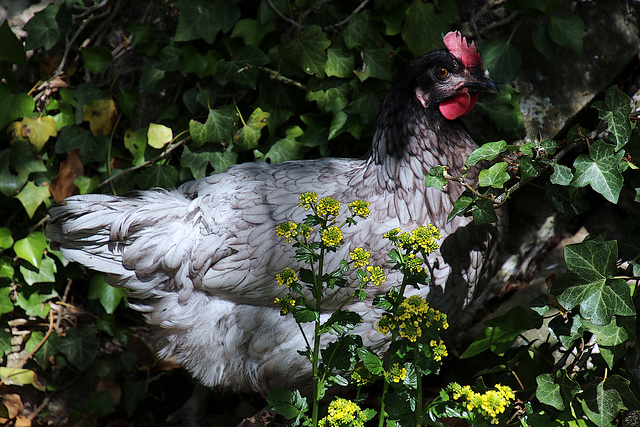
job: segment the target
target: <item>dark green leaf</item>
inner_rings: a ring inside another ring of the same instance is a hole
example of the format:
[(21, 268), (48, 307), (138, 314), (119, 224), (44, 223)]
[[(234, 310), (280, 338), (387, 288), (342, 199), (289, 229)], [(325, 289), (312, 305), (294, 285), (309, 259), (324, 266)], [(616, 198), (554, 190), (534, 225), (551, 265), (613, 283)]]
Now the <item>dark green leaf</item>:
[(570, 348), (575, 341), (583, 336), (584, 330), (583, 324), (580, 316), (569, 316), (565, 317), (561, 316), (555, 316), (549, 324), (549, 329), (553, 336), (560, 341), (565, 348)]
[(258, 47), (266, 35), (274, 30), (274, 25), (272, 21), (262, 24), (256, 20), (252, 19), (241, 19), (236, 22), (231, 35), (232, 38), (237, 37), (243, 38), (244, 44), (247, 45)]
[(590, 206), (585, 197), (586, 189), (584, 188), (569, 187), (547, 184), (545, 187), (545, 196), (552, 202), (554, 209), (561, 213), (575, 215), (582, 213), (588, 210)]
[(568, 269), (587, 281), (596, 281), (612, 277), (617, 273), (616, 262), (618, 258), (618, 249), (616, 241), (597, 242), (595, 241), (586, 241), (584, 242), (565, 246), (564, 251), (564, 255)]
[(468, 158), (465, 163), (468, 166), (474, 166), (479, 162), (485, 160), (493, 160), (497, 158), (501, 152), (505, 151), (506, 147), (506, 141), (502, 140), (500, 141), (487, 143), (476, 149), (472, 152)]
[(538, 176), (539, 174), (539, 162), (533, 163), (530, 157), (522, 157), (520, 161), (520, 178), (521, 182), (525, 182), (529, 180)]
[(327, 38), (319, 26), (313, 25), (305, 29), (303, 34), (292, 39), (282, 42), (280, 46), (281, 53), (284, 59), (290, 63), (300, 66), (305, 73), (309, 74), (315, 74), (321, 77), (324, 77), (324, 70), (327, 59), (326, 49), (332, 44)]
[(208, 118), (204, 124), (193, 120), (190, 121), (189, 126), (190, 133), (197, 148), (206, 143), (210, 143), (219, 144), (223, 141), (230, 142), (235, 131), (236, 112), (231, 108), (223, 108), (216, 110), (209, 110)]
[(565, 371), (559, 370), (555, 378), (550, 374), (545, 374), (539, 375), (536, 379), (538, 386), (536, 390), (536, 397), (543, 403), (552, 406), (561, 411), (565, 410), (580, 389), (580, 385), (568, 377)]
[(406, 22), (402, 31), (402, 39), (404, 40), (414, 56), (418, 56), (438, 48), (442, 48), (442, 35), (448, 32), (450, 26), (458, 12), (457, 6), (455, 2), (444, 2), (439, 4), (439, 14), (432, 3), (426, 3), (419, 0), (414, 0), (406, 13)]
[(553, 164), (554, 171), (550, 178), (550, 183), (565, 186), (569, 185), (573, 178), (573, 174), (570, 168), (566, 166), (559, 164)]
[(327, 50), (327, 61), (325, 65), (325, 71), (328, 77), (335, 77), (346, 78), (351, 77), (354, 70), (355, 62), (352, 54), (344, 50), (336, 48), (331, 48)]
[(550, 62), (555, 62), (555, 45), (552, 40), (549, 34), (548, 30), (548, 26), (545, 24), (538, 24), (533, 30), (531, 34), (532, 39), (533, 43), (537, 50), (543, 54)]
[(115, 412), (111, 396), (111, 391), (107, 390), (101, 390), (103, 391), (94, 392), (90, 393), (86, 401), (86, 405), (87, 411), (91, 414), (95, 414), (100, 417), (104, 417), (114, 412)]
[(471, 206), (473, 202), (473, 198), (465, 195), (463, 195), (458, 198), (454, 204), (452, 211), (447, 218), (447, 222), (449, 222), (456, 216), (462, 216), (466, 213), (467, 209)]
[(309, 408), (307, 403), (307, 399), (301, 396), (297, 389), (295, 392), (282, 387), (273, 390), (267, 395), (266, 399), (271, 408), (281, 415), (290, 420), (295, 420), (297, 421), (304, 417)]
[(8, 124), (17, 119), (25, 117), (31, 114), (35, 107), (35, 103), (32, 97), (25, 94), (12, 94), (6, 86), (0, 84), (0, 129), (5, 128)]
[(626, 145), (631, 135), (631, 126), (629, 116), (631, 112), (630, 99), (627, 95), (620, 91), (615, 85), (606, 90), (604, 104), (599, 101), (594, 103), (592, 106), (598, 110), (600, 119), (607, 121), (611, 139), (615, 142), (615, 150), (618, 151)]
[(213, 44), (217, 34), (221, 30), (227, 33), (235, 24), (241, 14), (239, 6), (237, 3), (226, 1), (211, 2), (206, 0), (180, 0), (176, 3), (176, 7), (181, 11), (175, 38), (176, 41), (187, 41), (202, 38), (209, 44)]
[(355, 353), (357, 346), (357, 344), (354, 339), (349, 336), (344, 336), (328, 344), (325, 349), (321, 349), (322, 361), (328, 369), (335, 369), (343, 371), (352, 369), (355, 364)]
[(138, 175), (137, 182), (138, 186), (142, 189), (147, 189), (155, 187), (159, 187), (167, 189), (171, 189), (176, 187), (178, 183), (178, 172), (175, 167), (169, 165), (153, 164), (143, 170), (143, 172)]
[(112, 60), (111, 52), (107, 49), (101, 46), (90, 46), (82, 49), (81, 51), (85, 67), (92, 73), (100, 73), (109, 65)]
[(574, 14), (560, 14), (551, 18), (549, 24), (549, 35), (554, 42), (560, 45), (567, 46), (574, 50), (576, 53), (581, 54), (583, 49), (583, 43), (584, 23), (578, 15)]
[(92, 361), (97, 350), (98, 341), (95, 329), (91, 328), (80, 330), (76, 328), (72, 328), (67, 331), (66, 336), (58, 340), (58, 347), (59, 351), (66, 355), (67, 359), (70, 363), (81, 371), (85, 371)]
[(34, 50), (43, 46), (45, 50), (51, 49), (61, 37), (61, 33), (56, 17), (61, 4), (52, 4), (37, 13), (25, 24), (24, 29), (28, 34), (25, 46), (27, 50)]
[(501, 355), (509, 349), (518, 335), (530, 328), (529, 316), (526, 311), (520, 307), (515, 307), (505, 314), (494, 318), (485, 323), (489, 326), (479, 333), (472, 344), (463, 353), (460, 358), (469, 358), (479, 354), (489, 349), (496, 354)]
[(482, 199), (478, 199), (475, 203), (475, 208), (472, 212), (472, 216), (475, 223), (479, 225), (496, 222), (498, 220), (492, 200)]
[(590, 146), (588, 155), (584, 154), (580, 155), (574, 162), (575, 174), (572, 185), (579, 187), (583, 187), (589, 185), (596, 191), (601, 194), (608, 200), (613, 203), (617, 203), (623, 183), (623, 177), (619, 170), (619, 165), (624, 155), (624, 151), (615, 152), (615, 147), (606, 143), (602, 140), (598, 140)]
[(498, 127), (501, 131), (521, 134), (524, 129), (524, 120), (519, 106), (520, 102), (521, 94), (514, 88), (510, 85), (500, 84), (500, 93), (496, 95), (487, 95), (482, 97), (476, 106), (485, 112)]
[(501, 39), (490, 39), (482, 42), (477, 48), (482, 57), (484, 66), (490, 73), (492, 79), (497, 82), (506, 82), (511, 81), (517, 78), (521, 67), (522, 61), (520, 54), (517, 49), (512, 44), (509, 40)]
[(360, 81), (365, 81), (367, 78), (372, 77), (387, 80), (391, 80), (392, 76), (390, 65), (390, 59), (389, 52), (385, 49), (365, 49), (363, 53), (363, 65), (362, 70), (357, 70), (355, 73)]
[(627, 409), (623, 402), (619, 392), (612, 388), (605, 388), (606, 380), (594, 385), (586, 387), (581, 397), (582, 408), (589, 419), (599, 426), (606, 426), (610, 425), (622, 409)]
[(364, 10), (351, 18), (343, 33), (345, 44), (348, 49), (352, 49), (357, 46), (357, 47), (364, 48), (373, 45), (375, 47), (380, 36), (373, 24), (374, 17), (372, 10)]
[(434, 187), (443, 190), (447, 182), (443, 175), (444, 171), (444, 167), (440, 166), (436, 166), (431, 168), (428, 175), (426, 175), (425, 179), (425, 183), (426, 187)]
[(9, 20), (5, 19), (4, 23), (0, 27), (0, 46), (4, 47), (0, 51), (0, 60), (6, 60), (17, 65), (22, 65), (26, 64), (26, 58), (22, 44), (22, 43), (13, 32), (9, 23)]

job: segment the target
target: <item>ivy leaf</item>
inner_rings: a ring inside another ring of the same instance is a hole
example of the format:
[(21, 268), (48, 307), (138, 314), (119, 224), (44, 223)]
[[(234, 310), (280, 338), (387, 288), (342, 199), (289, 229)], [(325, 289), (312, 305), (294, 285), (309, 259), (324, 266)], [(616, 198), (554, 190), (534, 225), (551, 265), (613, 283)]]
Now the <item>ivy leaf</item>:
[(484, 187), (503, 188), (504, 185), (510, 178), (509, 174), (506, 171), (508, 165), (507, 162), (498, 162), (492, 166), (488, 169), (481, 170), (478, 177), (478, 186)]
[(148, 128), (147, 135), (147, 141), (149, 145), (153, 148), (157, 149), (161, 149), (171, 142), (173, 138), (173, 134), (171, 128), (160, 124), (150, 123)]
[(554, 163), (553, 166), (554, 171), (550, 178), (550, 183), (564, 186), (568, 186), (573, 178), (573, 174), (570, 168), (564, 165)]
[(454, 204), (452, 211), (447, 218), (447, 223), (451, 221), (455, 216), (463, 216), (466, 212), (469, 207), (473, 204), (473, 198), (465, 195), (463, 195), (458, 198)]
[[(286, 130), (286, 137), (277, 141), (268, 151), (264, 156), (264, 160), (273, 163), (279, 163), (284, 161), (298, 159), (300, 156), (301, 143), (297, 139), (301, 137), (304, 133), (300, 127), (296, 126), (293, 126)], [(262, 154), (258, 154), (259, 157)]]
[(34, 50), (43, 46), (45, 50), (51, 49), (61, 37), (61, 32), (56, 17), (61, 5), (52, 4), (37, 13), (25, 24), (24, 29), (28, 34), (25, 45), (26, 50)]
[(58, 350), (65, 355), (70, 364), (77, 368), (82, 372), (90, 365), (97, 349), (98, 341), (95, 328), (86, 328), (82, 330), (76, 328), (72, 328), (67, 331), (66, 336), (58, 341)]
[(207, 166), (210, 164), (216, 174), (224, 171), (237, 162), (237, 155), (231, 146), (222, 152), (218, 151), (209, 151), (205, 150), (193, 151), (188, 147), (184, 148), (181, 158), (181, 163), (191, 170), (192, 174), (195, 179), (199, 179), (206, 176)]
[(470, 166), (475, 166), (479, 162), (483, 160), (492, 160), (498, 157), (501, 152), (505, 151), (506, 147), (506, 141), (502, 140), (500, 141), (487, 143), (476, 149), (471, 153), (469, 157), (465, 163), (465, 165)]
[(231, 34), (231, 38), (240, 37), (243, 39), (245, 45), (249, 45), (258, 47), (266, 35), (274, 30), (274, 25), (272, 21), (267, 22), (263, 24), (254, 19), (239, 19), (236, 23)]
[(363, 66), (361, 70), (353, 71), (361, 82), (366, 80), (367, 78), (372, 77), (387, 80), (391, 80), (392, 76), (390, 64), (390, 58), (388, 50), (384, 49), (365, 49), (362, 54), (363, 58)]
[(0, 129), (5, 127), (14, 120), (30, 115), (33, 111), (35, 107), (35, 102), (33, 98), (25, 94), (12, 94), (6, 86), (0, 84)]
[(325, 65), (325, 71), (328, 77), (334, 77), (347, 78), (351, 76), (354, 70), (355, 62), (352, 54), (345, 50), (336, 48), (331, 48), (327, 50), (327, 61)]
[(590, 206), (585, 197), (586, 190), (583, 188), (569, 187), (547, 184), (545, 187), (545, 196), (550, 200), (554, 207), (554, 209), (561, 213), (572, 215), (577, 215), (586, 211), (590, 208)]
[(174, 166), (163, 164), (152, 164), (137, 176), (137, 183), (141, 189), (147, 189), (155, 187), (159, 187), (167, 189), (175, 188), (177, 186), (179, 177), (178, 172)]
[(435, 6), (431, 3), (426, 3), (419, 0), (414, 0), (406, 12), (406, 22), (402, 31), (402, 39), (404, 40), (414, 56), (419, 56), (435, 49), (442, 47), (442, 35), (448, 32), (450, 26), (458, 12), (457, 6), (455, 2), (444, 2), (439, 5), (440, 13), (436, 13)]
[(200, 38), (204, 39), (209, 45), (213, 43), (219, 31), (228, 32), (234, 25), (241, 15), (239, 5), (233, 2), (224, 1), (216, 2), (211, 2), (207, 0), (179, 0), (175, 5), (181, 12), (176, 31), (175, 41), (188, 41)]
[(548, 31), (551, 38), (556, 44), (567, 46), (579, 54), (581, 54), (583, 49), (583, 43), (584, 23), (580, 17), (574, 14), (560, 14), (550, 18)]
[(0, 60), (6, 60), (17, 65), (22, 65), (26, 64), (26, 57), (22, 43), (12, 31), (8, 21), (6, 18), (4, 22), (0, 27), (0, 45), (4, 47), (0, 52)]
[(46, 201), (48, 201), (51, 196), (49, 185), (37, 186), (31, 181), (29, 181), (16, 197), (21, 202), (30, 219), (31, 219), (39, 206)]
[(553, 375), (547, 373), (539, 375), (536, 379), (538, 386), (536, 390), (536, 397), (543, 403), (551, 406), (563, 412), (568, 404), (569, 405), (580, 389), (580, 385), (569, 378), (564, 370), (559, 370), (554, 379)]
[(136, 131), (129, 129), (126, 130), (124, 136), (124, 143), (125, 147), (131, 153), (133, 157), (132, 164), (137, 165), (144, 163), (145, 159), (144, 153), (145, 153), (147, 142), (147, 133), (144, 128)]
[(91, 299), (98, 299), (105, 310), (109, 314), (113, 314), (119, 304), (125, 296), (124, 290), (112, 286), (107, 283), (102, 275), (97, 275), (91, 278), (89, 289), (88, 298)]
[(520, 178), (521, 182), (525, 182), (529, 180), (538, 176), (539, 174), (539, 162), (533, 163), (530, 157), (522, 157), (520, 161)]
[(479, 225), (496, 222), (498, 220), (492, 200), (483, 199), (479, 199), (475, 201), (475, 208), (472, 212), (472, 216), (475, 223)]
[(537, 50), (543, 54), (550, 62), (555, 62), (555, 45), (552, 40), (549, 34), (548, 26), (544, 24), (538, 24), (533, 30), (531, 34), (532, 39), (533, 43)]
[(549, 324), (549, 329), (552, 335), (561, 342), (564, 347), (568, 348), (578, 339), (582, 337), (585, 329), (580, 316), (567, 316), (569, 317), (555, 316)]
[(326, 50), (331, 43), (318, 25), (314, 25), (305, 29), (302, 35), (281, 43), (280, 50), (283, 57), (287, 62), (300, 66), (307, 74), (315, 74), (323, 78), (327, 55)]
[(347, 48), (352, 49), (356, 47), (364, 48), (371, 45), (376, 45), (380, 35), (372, 23), (375, 19), (371, 10), (364, 10), (351, 18), (347, 26), (343, 32), (344, 41)]
[(266, 399), (271, 408), (281, 415), (290, 420), (299, 421), (309, 409), (306, 398), (302, 397), (299, 391), (292, 391), (284, 387), (280, 387), (273, 390), (267, 395)]
[(210, 110), (206, 122), (203, 124), (194, 120), (190, 120), (189, 127), (190, 133), (197, 148), (206, 143), (212, 143), (219, 144), (223, 141), (230, 142), (235, 130), (236, 113), (230, 108), (222, 108), (217, 110)]
[(619, 170), (619, 165), (624, 155), (624, 151), (615, 152), (615, 148), (601, 140), (598, 140), (590, 146), (588, 155), (584, 154), (581, 155), (574, 161), (575, 175), (571, 185), (578, 187), (583, 187), (589, 184), (596, 191), (601, 194), (609, 201), (613, 203), (617, 203), (623, 184), (623, 177)]
[(56, 121), (50, 116), (44, 116), (42, 117), (25, 117), (22, 121), (17, 124), (20, 134), (23, 139), (28, 139), (31, 144), (35, 147), (39, 153), (49, 139), (58, 135)]
[(619, 392), (612, 388), (605, 387), (606, 379), (596, 385), (588, 386), (584, 389), (581, 400), (582, 408), (589, 419), (599, 426), (606, 426), (612, 423), (620, 411), (627, 408), (623, 402)]
[(36, 292), (31, 293), (27, 298), (24, 293), (24, 292), (20, 291), (16, 293), (16, 299), (15, 304), (23, 309), (28, 316), (32, 316), (44, 319), (48, 316), (50, 309), (50, 305), (46, 302), (53, 298), (57, 297), (57, 293), (53, 292), (47, 294)]
[(629, 334), (626, 328), (618, 323), (622, 322), (621, 318), (614, 318), (611, 322), (605, 325), (596, 325), (588, 321), (584, 321), (585, 328), (594, 334), (600, 350), (601, 355), (609, 367), (613, 369), (614, 365), (626, 351), (624, 344), (629, 338)]
[(487, 114), (500, 130), (507, 132), (517, 133), (524, 129), (524, 119), (520, 107), (521, 94), (515, 88), (510, 85), (500, 84), (500, 93), (495, 95), (486, 95), (475, 105)]
[(610, 136), (615, 142), (616, 147), (615, 150), (618, 151), (627, 144), (631, 135), (631, 127), (629, 117), (631, 111), (630, 98), (615, 86), (611, 86), (606, 92), (604, 102), (600, 101), (595, 102), (592, 106), (598, 110), (599, 117), (607, 122)]
[(616, 264), (618, 257), (618, 249), (616, 241), (607, 241), (603, 242), (589, 241), (576, 244), (566, 245), (564, 249), (564, 255), (568, 269), (586, 281), (596, 281), (612, 277), (617, 273)]
[(518, 335), (530, 328), (529, 316), (526, 311), (521, 307), (517, 306), (505, 314), (494, 318), (484, 323), (489, 326), (482, 331), (478, 335), (469, 347), (464, 352), (460, 357), (462, 359), (469, 358), (479, 354), (487, 350), (491, 350), (495, 354), (501, 355), (509, 349)]
[(522, 59), (518, 50), (509, 40), (493, 38), (485, 41), (478, 46), (478, 50), (482, 57), (484, 66), (489, 71), (492, 78), (497, 82), (506, 82), (511, 81), (517, 78), (521, 67)]
[[(11, 291), (12, 291), (10, 286), (7, 286), (0, 288), (0, 315), (12, 312), (14, 308), (13, 302), (10, 297)], [(0, 349), (0, 356), (4, 354)]]
[(54, 260), (47, 256), (44, 256), (40, 263), (40, 266), (37, 273), (23, 266), (20, 266), (20, 270), (26, 283), (30, 286), (34, 285), (36, 283), (55, 283), (55, 275), (57, 271), (57, 268)]
[(440, 166), (436, 166), (431, 168), (428, 175), (425, 176), (425, 183), (426, 187), (434, 187), (443, 190), (447, 183), (446, 179), (443, 175), (444, 171), (444, 167)]
[(1, 227), (3, 228), (0, 228), (0, 250), (6, 249), (11, 247), (12, 246), (13, 246), (14, 241), (11, 234), (11, 229), (5, 227)]
[(84, 105), (82, 109), (82, 120), (89, 122), (91, 133), (95, 136), (102, 134), (106, 136), (110, 135), (117, 117), (115, 102), (111, 99), (95, 99)]
[(34, 371), (26, 369), (19, 369), (7, 367), (0, 367), (0, 377), (18, 385), (31, 385), (38, 390), (44, 392), (47, 388), (38, 381)]
[(84, 65), (90, 72), (96, 74), (100, 73), (106, 69), (113, 59), (110, 51), (102, 46), (89, 46), (82, 49), (81, 52), (83, 57)]
[(48, 247), (45, 235), (41, 232), (34, 232), (28, 236), (15, 242), (14, 246), (14, 250), (18, 258), (25, 260), (35, 267), (40, 269), (40, 265), (45, 249)]
[(270, 113), (264, 111), (260, 108), (256, 108), (252, 113), (246, 123), (236, 134), (233, 138), (237, 151), (247, 151), (252, 150), (258, 147), (258, 141), (261, 135), (262, 129), (266, 126), (268, 118), (270, 117)]

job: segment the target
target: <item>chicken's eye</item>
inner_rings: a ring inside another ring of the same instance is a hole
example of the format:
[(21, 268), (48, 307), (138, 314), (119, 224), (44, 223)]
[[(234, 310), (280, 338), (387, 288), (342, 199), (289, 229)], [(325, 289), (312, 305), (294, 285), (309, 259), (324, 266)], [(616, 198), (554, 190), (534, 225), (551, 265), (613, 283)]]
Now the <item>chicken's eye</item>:
[(449, 72), (446, 68), (442, 67), (441, 67), (437, 69), (436, 72), (438, 78), (443, 79), (447, 77), (449, 73)]

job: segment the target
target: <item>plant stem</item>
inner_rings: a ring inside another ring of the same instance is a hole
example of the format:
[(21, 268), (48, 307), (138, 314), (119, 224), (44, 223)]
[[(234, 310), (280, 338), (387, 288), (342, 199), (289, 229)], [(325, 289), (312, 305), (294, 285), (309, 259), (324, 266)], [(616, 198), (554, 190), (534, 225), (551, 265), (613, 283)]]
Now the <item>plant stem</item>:
[(388, 391), (389, 386), (389, 382), (385, 379), (383, 389), (380, 406), (379, 420), (378, 427), (384, 427), (385, 417), (386, 419), (385, 412), (385, 397)]
[[(417, 414), (416, 426), (422, 426), (423, 416), (423, 397), (422, 378), (422, 374), (416, 363), (414, 363), (414, 368), (416, 372), (417, 382), (417, 389), (416, 408)], [(419, 356), (418, 352), (417, 343), (414, 347), (414, 362), (418, 360)]]
[(312, 420), (312, 426), (317, 427), (318, 423), (319, 409), (319, 392), (320, 382), (318, 376), (320, 345), (320, 330), (321, 322), (320, 317), (323, 277), (323, 266), (325, 250), (322, 247), (320, 254), (318, 265), (318, 273), (315, 279), (316, 308), (317, 318), (315, 322), (314, 339), (314, 345), (312, 357), (313, 375), (313, 397)]

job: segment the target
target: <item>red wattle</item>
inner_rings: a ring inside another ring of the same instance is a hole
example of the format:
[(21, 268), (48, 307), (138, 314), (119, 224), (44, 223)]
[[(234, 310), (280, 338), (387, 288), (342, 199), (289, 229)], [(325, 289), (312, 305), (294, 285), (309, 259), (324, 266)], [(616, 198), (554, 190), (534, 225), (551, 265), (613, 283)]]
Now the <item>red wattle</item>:
[(439, 108), (440, 112), (446, 119), (451, 120), (461, 117), (469, 113), (473, 109), (478, 97), (478, 93), (469, 94), (466, 88), (462, 92), (444, 100), (440, 103)]

